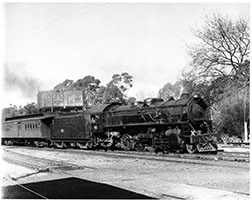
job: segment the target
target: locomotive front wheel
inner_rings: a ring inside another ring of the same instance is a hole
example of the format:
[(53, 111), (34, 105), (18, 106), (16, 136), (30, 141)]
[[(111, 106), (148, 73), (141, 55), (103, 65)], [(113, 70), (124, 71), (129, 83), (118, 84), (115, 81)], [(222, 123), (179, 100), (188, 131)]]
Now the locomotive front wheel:
[(189, 154), (191, 154), (196, 153), (197, 149), (195, 145), (191, 144), (186, 144), (186, 149)]

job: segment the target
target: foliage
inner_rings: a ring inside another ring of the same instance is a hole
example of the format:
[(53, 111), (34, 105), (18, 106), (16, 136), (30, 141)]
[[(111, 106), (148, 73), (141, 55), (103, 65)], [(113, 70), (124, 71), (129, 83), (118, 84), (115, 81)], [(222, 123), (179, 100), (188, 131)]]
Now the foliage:
[(73, 86), (73, 80), (66, 79), (66, 80), (59, 84), (54, 87), (54, 90), (58, 91), (62, 91), (71, 90)]
[(158, 97), (163, 99), (166, 100), (170, 99), (171, 97), (175, 97), (173, 98), (177, 99), (179, 98), (181, 94), (179, 93), (183, 92), (180, 90), (183, 89), (182, 84), (182, 82), (180, 81), (178, 81), (174, 84), (169, 83), (169, 82), (164, 85), (163, 88), (160, 89), (158, 93)]
[(91, 105), (95, 105), (104, 103), (105, 96), (104, 98), (106, 88), (105, 86), (101, 86), (96, 90), (95, 97), (92, 102), (93, 104)]
[(229, 19), (215, 14), (212, 18), (206, 18), (205, 25), (202, 29), (194, 29), (194, 34), (200, 41), (198, 44), (189, 46), (189, 55), (191, 59), (190, 68), (184, 71), (182, 80), (183, 86), (187, 89), (189, 93), (195, 94), (196, 93), (201, 94), (211, 107), (214, 126), (217, 131), (223, 133), (240, 136), (244, 132), (243, 121), (248, 121), (249, 113), (249, 85), (250, 77), (249, 73), (250, 69), (250, 62), (249, 58), (250, 48), (249, 26), (247, 21), (243, 19), (232, 21)]
[(98, 79), (97, 79), (93, 76), (87, 75), (89, 76), (86, 76), (82, 79), (80, 79), (73, 83), (73, 87), (72, 89), (76, 90), (80, 90), (84, 91), (82, 90), (94, 91), (99, 88), (99, 84), (102, 82)]
[[(236, 88), (229, 88), (232, 89), (232, 95), (230, 95), (224, 98), (214, 105), (212, 114), (213, 124), (215, 128), (216, 132), (223, 134), (240, 136), (243, 135), (244, 129), (244, 121), (248, 121), (249, 117), (249, 99), (248, 88), (244, 88), (243, 92)], [(244, 95), (246, 95), (246, 98), (244, 98)]]
[(84, 92), (84, 103), (86, 108), (88, 108), (93, 105), (104, 103), (108, 103), (112, 101), (116, 101), (125, 102), (125, 101), (127, 97), (125, 93), (128, 89), (132, 87), (133, 77), (127, 73), (125, 72), (121, 74), (115, 74), (112, 76), (112, 80), (105, 86), (100, 86), (101, 81), (93, 76), (88, 75), (81, 79), (79, 79), (75, 82), (71, 80), (67, 79), (63, 82), (59, 84), (54, 87), (54, 90), (64, 91), (71, 90), (79, 90)]
[(120, 75), (118, 74), (114, 74), (112, 77), (112, 83), (116, 86), (117, 86), (119, 90), (123, 93), (124, 93), (130, 88), (134, 85), (132, 84), (133, 80), (133, 77), (127, 73), (125, 72)]
[(225, 87), (228, 85), (233, 85), (235, 84), (226, 77), (221, 77), (217, 78), (209, 83), (207, 82), (199, 82), (197, 81), (197, 77), (193, 76), (193, 77), (184, 76), (184, 77), (181, 82), (183, 86), (188, 93), (193, 95), (196, 94), (200, 95), (207, 103), (208, 105), (212, 105), (222, 99), (225, 92)]
[(108, 103), (116, 101), (122, 102), (124, 101), (124, 97), (122, 92), (115, 84), (114, 86), (113, 80), (108, 83), (104, 93), (104, 103)]
[(84, 103), (86, 108), (91, 107), (89, 106), (94, 105), (102, 102), (101, 95), (101, 91), (104, 91), (104, 89), (100, 89), (100, 87), (99, 85), (101, 81), (93, 76), (88, 75), (81, 79), (78, 79), (75, 83), (73, 80), (67, 79), (54, 87), (54, 90), (59, 91), (65, 91), (76, 90), (83, 91), (84, 93)]
[[(57, 84), (54, 88), (55, 91), (65, 91), (78, 90), (84, 92), (84, 106), (87, 108), (94, 105), (98, 104), (107, 103), (114, 101), (126, 102), (126, 97), (125, 93), (128, 89), (132, 87), (133, 77), (127, 73), (122, 73), (121, 75), (117, 74), (114, 74), (111, 81), (105, 86), (100, 86), (101, 81), (93, 76), (88, 75), (81, 79), (78, 79), (75, 83), (73, 80), (67, 79), (61, 83)], [(38, 113), (38, 109), (37, 105), (33, 102), (28, 104), (23, 107), (19, 107), (10, 105), (10, 107), (4, 108), (2, 111), (2, 119), (5, 119), (7, 117), (12, 117), (22, 115)]]
[(121, 74), (115, 74), (112, 76), (112, 80), (108, 83), (104, 93), (104, 102), (107, 103), (111, 102), (112, 101), (119, 101), (125, 103), (126, 99), (127, 99), (126, 92), (128, 90), (133, 86), (132, 81), (133, 83), (133, 77), (127, 73), (125, 72), (120, 75)]
[(19, 115), (19, 112), (17, 107), (15, 104), (14, 106), (10, 105), (10, 107), (3, 108), (2, 111), (2, 120), (6, 119), (5, 118), (17, 116)]
[(73, 80), (67, 79), (61, 83), (55, 86), (54, 89), (55, 90), (61, 91), (74, 90), (78, 90), (82, 91), (87, 90), (94, 90), (98, 88), (99, 88), (100, 80), (95, 78), (96, 77), (88, 75), (81, 79), (78, 79), (75, 83)]
[(37, 111), (39, 111), (36, 103), (35, 102), (31, 102), (33, 103), (30, 103), (25, 106), (24, 105), (25, 114), (34, 114), (39, 112)]
[(16, 105), (11, 105), (8, 107), (2, 109), (2, 120), (6, 119), (5, 118), (18, 116), (32, 114), (38, 113), (38, 108), (36, 104), (36, 103), (33, 102), (28, 104), (23, 107), (21, 106), (17, 107)]
[(76, 90), (80, 90), (84, 91), (84, 103), (86, 108), (90, 107), (90, 106), (95, 104), (96, 101), (97, 103), (96, 95), (99, 88), (100, 80), (95, 78), (96, 77), (90, 76), (86, 76), (82, 79), (80, 79), (76, 81), (73, 85), (73, 89)]

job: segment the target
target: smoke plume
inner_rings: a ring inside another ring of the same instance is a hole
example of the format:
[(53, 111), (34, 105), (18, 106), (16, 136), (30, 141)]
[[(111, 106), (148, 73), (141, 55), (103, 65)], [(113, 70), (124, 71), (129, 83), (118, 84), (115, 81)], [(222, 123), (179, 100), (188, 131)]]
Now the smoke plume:
[(18, 90), (22, 92), (23, 97), (28, 98), (34, 98), (36, 95), (38, 91), (38, 88), (40, 84), (40, 81), (28, 75), (26, 71), (24, 65), (20, 64), (14, 64), (10, 65), (6, 64), (4, 66), (4, 78), (3, 76), (4, 84), (3, 82), (4, 89), (5, 91), (14, 90)]

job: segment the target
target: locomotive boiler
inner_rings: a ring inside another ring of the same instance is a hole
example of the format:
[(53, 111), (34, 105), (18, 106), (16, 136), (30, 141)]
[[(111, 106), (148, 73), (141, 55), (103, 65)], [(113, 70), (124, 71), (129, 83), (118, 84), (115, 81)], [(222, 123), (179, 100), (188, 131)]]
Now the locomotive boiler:
[(197, 96), (189, 96), (189, 94), (182, 94), (181, 98), (177, 100), (171, 99), (165, 102), (161, 99), (157, 98), (150, 98), (136, 105), (121, 105), (118, 103), (103, 105), (99, 107), (94, 107), (89, 110), (91, 117), (91, 128), (93, 136), (96, 138), (95, 141), (104, 141), (104, 132), (108, 137), (109, 141), (108, 146), (119, 146), (125, 150), (139, 150), (152, 149), (156, 151), (186, 151), (190, 153), (199, 152), (217, 152), (217, 148), (216, 139), (211, 130), (211, 122), (207, 116), (207, 106), (204, 102), (203, 99)]

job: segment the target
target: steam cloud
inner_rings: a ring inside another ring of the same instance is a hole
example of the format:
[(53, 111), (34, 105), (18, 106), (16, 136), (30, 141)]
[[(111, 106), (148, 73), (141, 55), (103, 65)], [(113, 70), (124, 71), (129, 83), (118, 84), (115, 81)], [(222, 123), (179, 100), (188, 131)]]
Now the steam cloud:
[(7, 65), (4, 65), (4, 79), (3, 77), (4, 83), (3, 82), (4, 88), (4, 90), (8, 91), (9, 90), (20, 90), (24, 98), (29, 98), (35, 97), (38, 91), (38, 86), (40, 85), (40, 81), (26, 74), (25, 70), (24, 69), (24, 65), (19, 64), (9, 65), (5, 64)]

